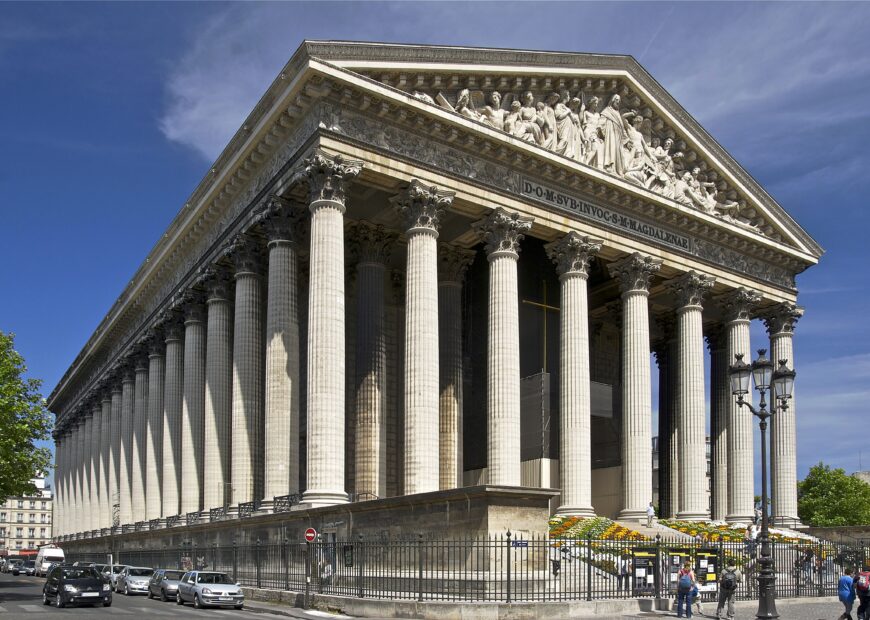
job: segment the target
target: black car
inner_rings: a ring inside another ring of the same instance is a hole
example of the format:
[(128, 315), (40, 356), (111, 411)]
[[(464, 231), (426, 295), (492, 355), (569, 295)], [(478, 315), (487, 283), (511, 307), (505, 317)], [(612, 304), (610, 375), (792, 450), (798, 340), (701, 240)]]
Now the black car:
[(95, 605), (102, 604), (105, 608), (112, 605), (112, 593), (109, 583), (92, 567), (64, 565), (54, 566), (48, 574), (43, 590), (43, 604), (48, 605), (54, 602), (58, 608), (64, 608), (67, 604), (80, 603)]
[(25, 560), (19, 570), (28, 576), (35, 576), (36, 572), (35, 560)]

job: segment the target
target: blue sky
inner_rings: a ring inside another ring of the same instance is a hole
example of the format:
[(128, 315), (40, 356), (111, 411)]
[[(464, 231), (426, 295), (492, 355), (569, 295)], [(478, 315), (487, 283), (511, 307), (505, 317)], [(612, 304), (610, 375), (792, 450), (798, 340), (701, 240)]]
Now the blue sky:
[[(2, 212), (0, 329), (14, 332), (32, 376), (43, 378), (49, 393), (230, 136), (304, 37), (632, 54), (828, 251), (818, 266), (799, 276), (800, 302), (807, 310), (796, 331), (799, 477), (819, 459), (851, 471), (858, 468), (870, 398), (870, 262), (868, 258), (870, 139), (867, 102), (870, 98), (870, 6), (859, 3), (625, 3), (460, 3), (244, 3), (105, 3), (0, 3), (0, 205)], [(753, 325), (753, 346), (767, 340), (761, 325)], [(864, 468), (870, 468), (870, 447), (863, 456)]]

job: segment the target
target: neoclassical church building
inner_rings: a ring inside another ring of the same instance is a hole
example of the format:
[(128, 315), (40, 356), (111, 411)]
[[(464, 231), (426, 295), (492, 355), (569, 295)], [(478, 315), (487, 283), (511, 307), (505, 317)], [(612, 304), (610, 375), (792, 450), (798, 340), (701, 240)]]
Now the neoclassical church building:
[[(201, 524), (220, 519), (433, 497), (459, 489), (554, 489), (546, 499), (553, 514), (641, 519), (652, 496), (652, 437), (659, 436), (661, 515), (748, 522), (754, 512), (753, 417), (730, 396), (727, 371), (736, 356), (763, 347), (795, 367), (794, 332), (801, 314), (794, 277), (817, 262), (823, 250), (631, 56), (308, 40), (297, 50), (185, 203), (49, 397), (56, 424), (57, 537), (64, 540), (138, 529)], [(772, 419), (773, 516), (782, 522), (797, 520), (795, 434), (798, 401)], [(770, 340), (749, 343), (752, 320), (764, 321)], [(709, 400), (712, 482), (708, 491), (706, 453)], [(653, 373), (658, 373), (658, 400), (653, 402)]]

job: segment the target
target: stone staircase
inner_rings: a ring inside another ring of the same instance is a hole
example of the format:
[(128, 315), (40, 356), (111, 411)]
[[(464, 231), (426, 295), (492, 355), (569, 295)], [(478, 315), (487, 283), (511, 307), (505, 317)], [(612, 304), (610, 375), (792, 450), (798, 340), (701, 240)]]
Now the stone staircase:
[(637, 532), (654, 541), (656, 535), (660, 535), (663, 539), (692, 541), (693, 537), (677, 530), (673, 529), (654, 521), (652, 527), (647, 527), (645, 517), (642, 521), (626, 520), (617, 520), (616, 522), (622, 526)]

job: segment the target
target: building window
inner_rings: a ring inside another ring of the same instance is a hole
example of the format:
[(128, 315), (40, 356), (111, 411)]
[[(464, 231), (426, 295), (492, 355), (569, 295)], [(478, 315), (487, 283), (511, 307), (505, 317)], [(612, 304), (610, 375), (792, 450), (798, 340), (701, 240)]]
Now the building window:
[(41, 516), (41, 521), (42, 523), (46, 523), (46, 521), (47, 515), (43, 513)]
[(46, 535), (46, 528), (40, 528), (40, 536), (44, 538)]
[(6, 520), (6, 513), (4, 512), (0, 512), (0, 522), (5, 522)]
[[(23, 535), (23, 528), (19, 528), (16, 528), (16, 536), (18, 537), (22, 537)], [(20, 545), (20, 542), (19, 543)]]
[(24, 507), (24, 503), (23, 500), (18, 500), (18, 508), (22, 508)]
[(36, 521), (36, 515), (32, 513), (29, 516), (29, 522), (31, 523), (35, 523)]
[(5, 538), (6, 536), (6, 529), (4, 528), (0, 528), (0, 538)]
[(34, 538), (35, 536), (35, 528), (28, 528), (28, 538)]
[(42, 501), (41, 504), (42, 509), (45, 510), (47, 509), (47, 503), (46, 501)]
[(35, 509), (36, 507), (36, 502), (33, 500), (31, 500), (30, 503), (30, 509)]
[(17, 517), (16, 519), (19, 523), (23, 522), (23, 513), (17, 513)]

